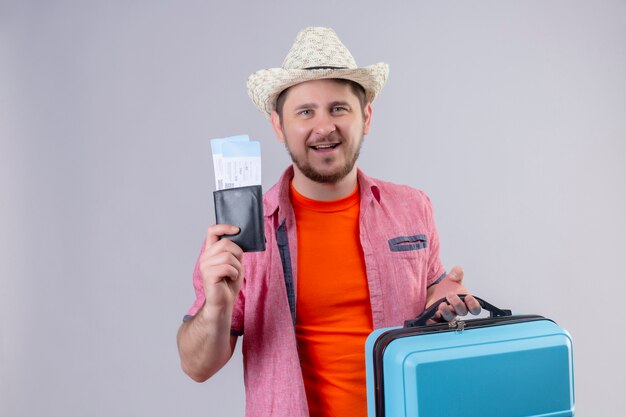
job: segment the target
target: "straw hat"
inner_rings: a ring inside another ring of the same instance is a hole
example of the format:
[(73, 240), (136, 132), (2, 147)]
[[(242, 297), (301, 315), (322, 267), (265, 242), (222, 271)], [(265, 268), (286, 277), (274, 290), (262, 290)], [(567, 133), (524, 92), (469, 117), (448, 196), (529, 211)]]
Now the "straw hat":
[(299, 32), (281, 67), (261, 70), (251, 75), (247, 80), (248, 94), (258, 109), (268, 118), (274, 109), (278, 95), (287, 88), (306, 81), (321, 79), (338, 78), (351, 80), (361, 85), (365, 89), (367, 101), (372, 102), (385, 84), (388, 76), (388, 64), (380, 63), (362, 68), (358, 68), (354, 58), (332, 29), (320, 27), (308, 27)]

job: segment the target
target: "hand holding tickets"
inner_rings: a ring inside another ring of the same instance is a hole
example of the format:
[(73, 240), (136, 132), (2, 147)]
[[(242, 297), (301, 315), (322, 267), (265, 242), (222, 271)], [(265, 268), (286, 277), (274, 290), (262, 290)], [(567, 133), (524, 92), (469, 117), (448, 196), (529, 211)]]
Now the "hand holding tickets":
[(261, 184), (261, 166), (260, 143), (256, 141), (250, 141), (248, 135), (239, 135), (230, 137), (211, 140), (211, 146), (213, 157), (215, 172), (216, 189), (219, 190)]
[(247, 135), (239, 135), (230, 137), (211, 140), (215, 174), (216, 191), (214, 193), (215, 211), (217, 224), (228, 224), (238, 226), (241, 231), (236, 235), (228, 235), (222, 236), (234, 241), (244, 252), (265, 251), (265, 241), (262, 197), (260, 143), (255, 141), (250, 141)]

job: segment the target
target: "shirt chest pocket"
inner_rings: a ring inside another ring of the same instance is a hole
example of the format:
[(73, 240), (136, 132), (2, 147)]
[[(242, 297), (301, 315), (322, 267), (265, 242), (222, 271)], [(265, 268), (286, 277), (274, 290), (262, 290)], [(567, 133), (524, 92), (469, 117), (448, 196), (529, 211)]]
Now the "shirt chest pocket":
[(400, 236), (392, 238), (388, 240), (388, 244), (391, 252), (400, 252), (417, 251), (428, 248), (427, 236), (423, 234), (415, 234), (417, 235), (404, 236)]
[[(394, 294), (393, 299), (401, 303), (405, 306), (421, 306), (425, 303), (427, 274), (430, 254), (428, 238), (425, 234), (411, 234), (407, 233), (406, 235), (397, 235), (387, 240), (388, 247), (385, 267), (387, 272), (388, 276), (393, 276), (393, 287), (389, 289), (390, 293)], [(413, 311), (411, 307), (408, 311)]]

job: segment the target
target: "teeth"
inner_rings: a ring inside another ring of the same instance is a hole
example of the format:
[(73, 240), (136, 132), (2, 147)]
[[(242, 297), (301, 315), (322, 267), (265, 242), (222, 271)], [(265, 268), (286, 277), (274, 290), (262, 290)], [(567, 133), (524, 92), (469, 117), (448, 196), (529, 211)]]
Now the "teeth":
[(313, 146), (314, 149), (319, 150), (325, 149), (329, 149), (333, 148), (337, 146), (337, 144), (333, 144), (329, 145), (323, 145)]

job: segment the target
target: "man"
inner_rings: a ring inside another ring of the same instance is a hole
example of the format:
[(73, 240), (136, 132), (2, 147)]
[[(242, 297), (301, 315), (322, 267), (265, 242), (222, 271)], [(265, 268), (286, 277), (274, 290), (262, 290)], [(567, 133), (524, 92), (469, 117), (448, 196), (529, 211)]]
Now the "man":
[(480, 306), (471, 295), (462, 300), (455, 294), (468, 292), (461, 284), (463, 271), (456, 266), (447, 276), (439, 257), (439, 242), (428, 197), (420, 191), (367, 177), (356, 165), (364, 134), (368, 133), (372, 118), (372, 103), (387, 79), (388, 67), (382, 63), (359, 69), (350, 53), (330, 28), (304, 28), (298, 35), (281, 68), (258, 71), (248, 79), (249, 94), (257, 107), (269, 118), (278, 139), (284, 143), (294, 163), (264, 197), (266, 252), (244, 253), (234, 242), (219, 237), (238, 233), (237, 226), (211, 225), (194, 273), (196, 300), (179, 331), (178, 342), (183, 370), (198, 382), (208, 379), (230, 359), (238, 336), (243, 335), (247, 416), (366, 416), (364, 340), (374, 328), (398, 325), (422, 312), (426, 306), (447, 295), (448, 303), (440, 304), (436, 319), (450, 321), (456, 316), (480, 312)]

